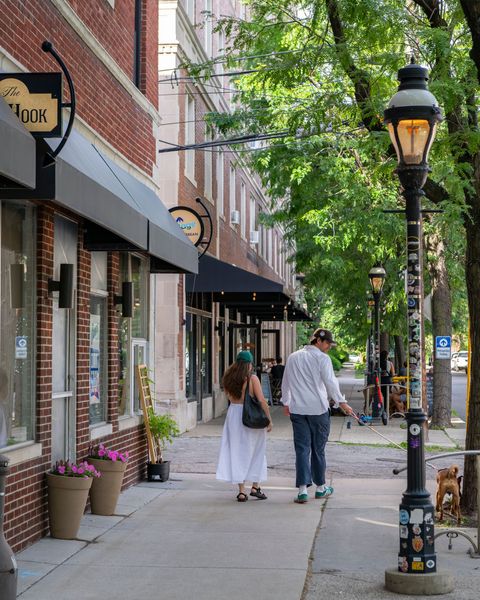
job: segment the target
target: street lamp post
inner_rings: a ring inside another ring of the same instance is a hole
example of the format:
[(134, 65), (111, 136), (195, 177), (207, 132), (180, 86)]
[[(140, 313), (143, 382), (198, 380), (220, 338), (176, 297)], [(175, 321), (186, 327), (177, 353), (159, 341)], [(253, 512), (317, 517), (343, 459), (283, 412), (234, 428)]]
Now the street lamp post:
[(368, 292), (367, 297), (367, 322), (370, 326), (368, 339), (367, 350), (367, 385), (371, 385), (373, 382), (373, 376), (375, 368), (374, 359), (375, 361), (374, 349), (373, 344), (374, 346), (374, 323), (372, 317), (372, 310), (374, 310), (375, 304), (373, 297)]
[[(371, 269), (369, 273), (369, 277), (372, 290), (372, 294), (374, 299), (374, 325), (373, 329), (374, 333), (374, 368), (373, 381), (369, 381), (370, 385), (375, 383), (375, 378), (380, 379), (380, 301), (386, 274), (385, 270), (380, 266), (376, 266)], [(378, 386), (375, 385), (374, 399), (372, 405), (372, 418), (377, 420), (380, 416), (380, 410), (382, 405), (378, 396)]]
[[(400, 545), (398, 557), (398, 570), (386, 571), (386, 585), (389, 590), (421, 594), (428, 588), (428, 593), (446, 593), (452, 590), (453, 582), (447, 573), (437, 573), (437, 560), (434, 547), (434, 509), (426, 484), (424, 441), (424, 427), (427, 417), (424, 411), (422, 374), (423, 356), (423, 279), (421, 199), (424, 194), (422, 188), (426, 181), (429, 170), (427, 159), (438, 125), (442, 118), (438, 103), (427, 87), (428, 70), (413, 63), (399, 70), (398, 77), (400, 84), (397, 92), (391, 99), (384, 116), (398, 160), (397, 173), (399, 177), (406, 203), (407, 237), (407, 301), (409, 372), (408, 409), (406, 414), (407, 430), (407, 489), (403, 494), (399, 512), (399, 527)], [(413, 590), (407, 591), (405, 587), (411, 586)]]

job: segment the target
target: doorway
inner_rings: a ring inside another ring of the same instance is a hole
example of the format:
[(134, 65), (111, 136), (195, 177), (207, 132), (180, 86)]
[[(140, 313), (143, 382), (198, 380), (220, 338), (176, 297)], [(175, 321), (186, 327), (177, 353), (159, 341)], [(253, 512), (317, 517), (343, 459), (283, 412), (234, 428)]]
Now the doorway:
[(259, 366), (261, 362), (261, 358), (260, 354), (261, 350), (261, 324), (229, 324), (229, 346), (230, 364), (233, 363), (238, 353), (243, 350), (249, 350), (252, 354), (254, 358), (254, 365)]

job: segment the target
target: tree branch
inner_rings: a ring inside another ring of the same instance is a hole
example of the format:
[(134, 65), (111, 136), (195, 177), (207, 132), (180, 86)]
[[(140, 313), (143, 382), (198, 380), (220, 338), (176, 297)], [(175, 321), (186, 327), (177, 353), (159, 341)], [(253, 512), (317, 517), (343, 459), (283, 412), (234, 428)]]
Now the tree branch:
[(354, 62), (351, 55), (348, 50), (343, 24), (340, 17), (337, 0), (325, 0), (327, 12), (334, 39), (336, 49), (341, 65), (352, 82), (354, 86), (354, 93), (356, 101), (362, 115), (362, 120), (366, 128), (370, 131), (383, 131), (383, 125), (373, 109), (371, 98), (371, 90), (370, 77), (369, 73), (357, 67)]
[(468, 25), (471, 33), (472, 43), (472, 47), (469, 53), (471, 58), (475, 65), (477, 72), (477, 77), (480, 83), (480, 0), (459, 0)]

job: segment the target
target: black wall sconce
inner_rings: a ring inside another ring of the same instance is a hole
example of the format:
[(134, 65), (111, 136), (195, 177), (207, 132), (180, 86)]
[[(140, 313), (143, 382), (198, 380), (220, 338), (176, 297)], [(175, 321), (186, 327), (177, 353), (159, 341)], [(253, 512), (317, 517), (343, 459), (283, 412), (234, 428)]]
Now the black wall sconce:
[(215, 327), (215, 331), (217, 332), (219, 337), (224, 337), (225, 335), (225, 322), (221, 321), (219, 321)]
[(60, 265), (60, 279), (56, 281), (52, 279), (48, 279), (48, 293), (50, 294), (55, 291), (59, 291), (59, 299), (58, 304), (59, 308), (65, 308), (69, 309), (73, 307), (73, 287), (74, 265), (72, 264), (64, 263)]
[(19, 309), (24, 308), (24, 285), (25, 265), (22, 263), (14, 263), (10, 265), (10, 304), (12, 309)]
[(134, 287), (132, 281), (127, 281), (122, 283), (122, 295), (114, 295), (114, 304), (122, 304), (122, 316), (128, 318), (133, 318), (134, 302)]

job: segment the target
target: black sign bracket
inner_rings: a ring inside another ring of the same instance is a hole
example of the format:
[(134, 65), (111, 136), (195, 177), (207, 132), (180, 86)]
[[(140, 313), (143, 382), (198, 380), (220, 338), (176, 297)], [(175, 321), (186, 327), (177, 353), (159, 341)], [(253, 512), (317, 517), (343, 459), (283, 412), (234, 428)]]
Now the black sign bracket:
[(209, 247), (212, 239), (213, 233), (213, 224), (211, 216), (207, 208), (200, 197), (196, 197), (196, 202), (200, 204), (204, 210), (204, 214), (199, 214), (199, 217), (203, 220), (207, 221), (209, 225), (208, 230), (208, 237), (205, 238), (198, 244), (204, 246), (202, 253), (199, 255), (199, 259), (205, 254)]
[(50, 53), (59, 65), (64, 74), (68, 84), (70, 96), (70, 103), (61, 103), (61, 108), (70, 108), (70, 114), (68, 124), (62, 139), (57, 148), (53, 151), (46, 154), (44, 162), (44, 167), (51, 166), (55, 161), (55, 159), (62, 149), (67, 141), (73, 126), (76, 110), (76, 99), (73, 81), (67, 67), (62, 59), (55, 49), (51, 41), (45, 40), (41, 47), (44, 52)]

